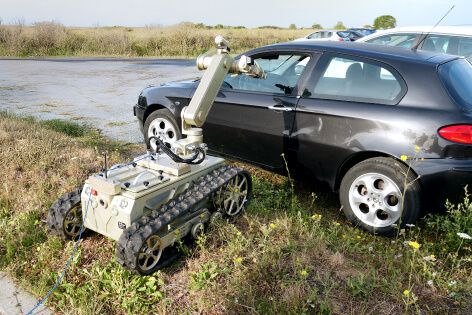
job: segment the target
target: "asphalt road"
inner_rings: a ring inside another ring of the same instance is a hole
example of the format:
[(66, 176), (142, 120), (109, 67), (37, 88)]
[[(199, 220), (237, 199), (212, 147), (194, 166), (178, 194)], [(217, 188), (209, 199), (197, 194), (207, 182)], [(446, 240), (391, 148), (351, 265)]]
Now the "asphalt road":
[(99, 58), (56, 58), (40, 59), (36, 58), (24, 59), (6, 58), (0, 60), (0, 109), (5, 110), (18, 114), (26, 114), (42, 119), (58, 119), (72, 120), (78, 123), (93, 126), (102, 130), (104, 134), (118, 140), (129, 142), (142, 142), (142, 136), (138, 128), (136, 119), (133, 115), (132, 107), (136, 102), (140, 92), (145, 86), (156, 85), (166, 82), (196, 77), (199, 73), (192, 60), (160, 59), (121, 59)]

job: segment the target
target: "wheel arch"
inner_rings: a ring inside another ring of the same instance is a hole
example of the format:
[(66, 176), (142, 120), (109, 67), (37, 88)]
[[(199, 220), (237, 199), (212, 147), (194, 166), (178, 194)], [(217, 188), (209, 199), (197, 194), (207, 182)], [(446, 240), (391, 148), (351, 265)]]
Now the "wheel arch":
[(148, 105), (144, 113), (143, 118), (143, 124), (144, 126), (145, 122), (150, 114), (155, 111), (158, 110), (162, 109), (166, 109), (170, 110), (169, 108), (165, 106), (158, 103), (153, 104), (149, 105)]
[[(343, 178), (348, 171), (355, 165), (361, 162), (371, 158), (382, 157), (391, 158), (408, 167), (408, 164), (403, 161), (395, 156), (384, 152), (376, 151), (363, 151), (355, 153), (350, 156), (343, 162), (338, 170), (334, 183), (334, 191), (339, 191), (340, 186)], [(410, 168), (411, 172), (418, 178), (418, 175), (411, 166)], [(419, 181), (419, 182), (421, 186), (421, 181)]]

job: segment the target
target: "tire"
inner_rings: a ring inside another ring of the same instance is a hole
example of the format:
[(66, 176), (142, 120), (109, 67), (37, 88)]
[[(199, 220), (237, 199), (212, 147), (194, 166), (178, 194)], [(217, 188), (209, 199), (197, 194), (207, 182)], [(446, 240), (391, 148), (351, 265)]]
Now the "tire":
[[(167, 109), (161, 109), (153, 112), (148, 116), (144, 124), (144, 139), (146, 143), (148, 139), (151, 135), (159, 137), (164, 143), (170, 147), (172, 143), (182, 138), (181, 131), (179, 126), (175, 118), (171, 112)], [(153, 149), (156, 149), (156, 145), (154, 140), (152, 140), (151, 145)]]
[(389, 236), (395, 234), (396, 226), (403, 226), (414, 223), (420, 215), (421, 203), (421, 188), (413, 171), (400, 162), (392, 158), (378, 157), (368, 159), (353, 166), (343, 177), (340, 188), (340, 201), (345, 215), (356, 225), (371, 233)]
[(75, 240), (79, 236), (83, 221), (81, 205), (81, 188), (65, 194), (58, 199), (51, 207), (48, 212), (47, 222), (50, 233), (55, 234), (66, 240)]

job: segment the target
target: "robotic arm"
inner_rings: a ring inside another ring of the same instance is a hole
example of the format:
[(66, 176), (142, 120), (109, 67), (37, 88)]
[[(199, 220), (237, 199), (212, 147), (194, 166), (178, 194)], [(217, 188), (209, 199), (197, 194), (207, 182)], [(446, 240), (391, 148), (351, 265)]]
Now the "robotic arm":
[(228, 73), (237, 74), (244, 74), (256, 78), (265, 78), (266, 75), (262, 69), (248, 57), (243, 55), (237, 62), (229, 55), (228, 43), (221, 35), (214, 38), (218, 48), (216, 54), (212, 56), (202, 55), (197, 58), (197, 66), (199, 70), (206, 70), (188, 106), (183, 108), (181, 113), (182, 127), (182, 134), (187, 136), (173, 144), (178, 154), (187, 155), (197, 146), (203, 143), (202, 127), (206, 120), (207, 116), (213, 105), (215, 99)]

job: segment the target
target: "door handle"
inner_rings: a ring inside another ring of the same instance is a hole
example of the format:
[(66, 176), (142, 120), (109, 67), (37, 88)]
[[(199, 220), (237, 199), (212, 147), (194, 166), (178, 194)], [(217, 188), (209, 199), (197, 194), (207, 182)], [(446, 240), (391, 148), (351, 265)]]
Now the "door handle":
[(286, 107), (282, 105), (274, 105), (269, 107), (268, 108), (268, 109), (276, 111), (283, 111), (288, 112), (293, 111), (293, 108), (289, 107)]

